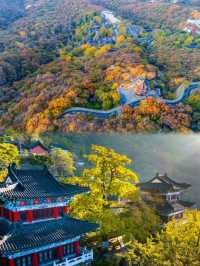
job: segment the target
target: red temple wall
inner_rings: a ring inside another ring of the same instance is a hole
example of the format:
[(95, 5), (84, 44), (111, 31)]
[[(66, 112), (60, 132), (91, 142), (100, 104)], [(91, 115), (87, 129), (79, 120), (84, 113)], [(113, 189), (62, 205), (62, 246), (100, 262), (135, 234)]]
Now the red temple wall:
[(0, 217), (6, 218), (7, 219), (12, 222), (16, 222), (21, 221), (26, 222), (30, 222), (30, 223), (37, 220), (47, 219), (52, 218), (56, 219), (65, 215), (69, 213), (69, 206), (64, 206), (62, 207), (56, 207), (52, 208), (38, 209), (23, 211), (19, 212), (15, 211), (15, 212), (9, 210), (3, 207), (0, 207)]

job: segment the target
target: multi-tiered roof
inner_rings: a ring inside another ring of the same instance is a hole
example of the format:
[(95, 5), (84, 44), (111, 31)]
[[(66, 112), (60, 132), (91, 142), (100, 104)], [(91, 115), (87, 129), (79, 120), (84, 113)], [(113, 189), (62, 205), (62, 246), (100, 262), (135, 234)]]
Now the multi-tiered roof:
[[(52, 260), (63, 259), (64, 256), (72, 256), (73, 251), (76, 257), (79, 254), (78, 247), (78, 241), (81, 236), (98, 228), (97, 224), (92, 223), (75, 219), (69, 216), (69, 205), (71, 198), (80, 193), (89, 192), (88, 188), (72, 185), (60, 183), (56, 180), (46, 168), (40, 169), (19, 170), (12, 166), (8, 170), (8, 174), (5, 182), (0, 184), (0, 265), (18, 266), (19, 265), (44, 265), (39, 263), (39, 259), (44, 255), (44, 261), (50, 258), (48, 254), (51, 254)], [(43, 216), (43, 213), (48, 214), (48, 217)], [(73, 246), (68, 250), (68, 244)], [(23, 258), (28, 264), (23, 264)], [(46, 252), (45, 255), (41, 252)]]
[(167, 174), (162, 175), (158, 174), (155, 174), (157, 175), (153, 178), (145, 182), (139, 184), (140, 189), (143, 190), (149, 191), (153, 191), (163, 194), (161, 193), (175, 192), (182, 191), (187, 189), (192, 186), (191, 185), (186, 183), (179, 183), (173, 180), (167, 176)]
[(138, 185), (142, 192), (144, 193), (145, 197), (148, 201), (152, 201), (156, 209), (161, 216), (162, 217), (172, 218), (173, 217), (182, 217), (182, 215), (185, 209), (191, 207), (195, 204), (194, 203), (181, 200), (181, 194), (186, 190), (191, 187), (191, 185), (186, 183), (177, 182), (168, 177), (167, 174), (162, 175), (158, 174), (155, 174), (157, 175), (153, 178), (145, 182), (139, 183)]

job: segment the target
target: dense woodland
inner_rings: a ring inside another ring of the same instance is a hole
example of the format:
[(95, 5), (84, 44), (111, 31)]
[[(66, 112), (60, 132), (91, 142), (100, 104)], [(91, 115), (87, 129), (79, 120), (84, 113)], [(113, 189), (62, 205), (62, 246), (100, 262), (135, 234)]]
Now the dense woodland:
[[(65, 0), (54, 1), (44, 0), (20, 2), (4, 5), (6, 12), (21, 10), (20, 15), (13, 16), (0, 30), (1, 41), (0, 46), (0, 129), (9, 128), (23, 130), (29, 133), (51, 131), (73, 132), (92, 131), (127, 131), (134, 132), (181, 131), (199, 130), (199, 109), (196, 103), (199, 93), (192, 95), (183, 103), (172, 108), (154, 100), (148, 99), (140, 104), (139, 108), (125, 108), (119, 117), (112, 117), (104, 121), (95, 118), (82, 115), (69, 115), (61, 118), (63, 111), (71, 107), (82, 107), (108, 110), (120, 104), (120, 96), (117, 89), (121, 84), (129, 85), (132, 77), (142, 77), (148, 80), (151, 90), (159, 89), (164, 97), (170, 99), (176, 98), (176, 90), (178, 86), (200, 80), (200, 35), (183, 31), (183, 26), (188, 18), (198, 17), (198, 7), (193, 3), (189, 9), (187, 4), (181, 5), (163, 1), (156, 1), (152, 4), (147, 1), (124, 1), (120, 0), (104, 1), (93, 1), (89, 3), (84, 0), (75, 1)], [(123, 18), (116, 34), (116, 27), (106, 24), (99, 12), (106, 7), (110, 8)], [(127, 30), (130, 25), (143, 26), (139, 36), (140, 41), (131, 37)]]
[[(5, 21), (10, 22), (9, 26), (4, 25), (4, 28), (0, 29), (0, 85), (2, 85), (1, 94), (8, 89), (6, 86), (11, 85), (14, 81), (19, 80), (38, 69), (40, 65), (47, 63), (55, 59), (58, 51), (58, 48), (69, 42), (72, 36), (74, 24), (81, 16), (87, 6), (87, 5), (84, 1), (80, 0), (79, 3), (67, 0), (50, 1), (44, 0), (37, 1), (26, 1), (26, 7), (20, 16), (13, 21), (8, 19)], [(10, 12), (17, 12), (17, 7), (22, 10), (20, 1), (13, 1), (17, 4), (12, 3), (12, 5), (7, 4), (10, 8)], [(0, 14), (0, 19), (4, 16)], [(6, 14), (10, 16), (7, 10)]]

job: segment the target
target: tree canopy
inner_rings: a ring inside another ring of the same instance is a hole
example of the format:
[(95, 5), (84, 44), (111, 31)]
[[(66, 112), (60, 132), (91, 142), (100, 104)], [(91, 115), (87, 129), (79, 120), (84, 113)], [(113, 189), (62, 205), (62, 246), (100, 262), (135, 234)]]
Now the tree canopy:
[(50, 159), (51, 163), (49, 164), (49, 168), (55, 176), (62, 177), (68, 175), (70, 175), (71, 176), (74, 172), (75, 171), (74, 160), (72, 153), (59, 148), (54, 148), (50, 153)]
[(138, 190), (136, 184), (138, 181), (138, 176), (132, 169), (127, 168), (127, 164), (131, 164), (131, 160), (126, 156), (118, 153), (112, 149), (96, 145), (92, 145), (92, 150), (90, 154), (86, 156), (87, 159), (91, 165), (91, 167), (84, 170), (81, 177), (75, 177), (65, 180), (67, 182), (82, 185), (90, 188), (90, 193), (77, 196), (71, 204), (72, 213), (75, 217), (90, 220), (100, 224), (100, 237), (104, 239), (123, 235), (128, 238), (137, 237), (137, 239), (145, 239), (150, 233), (158, 222), (157, 216), (155, 215), (153, 210), (151, 210), (143, 203), (139, 197)]
[(168, 223), (165, 227), (162, 232), (157, 234), (155, 238), (151, 238), (144, 244), (137, 242), (134, 243), (130, 252), (130, 256), (137, 265), (144, 266), (148, 265), (149, 266), (183, 266), (187, 265), (198, 266), (200, 259), (200, 212), (196, 210), (191, 210), (186, 212), (183, 220), (178, 221), (174, 220)]
[(1, 183), (4, 179), (7, 173), (7, 169), (10, 164), (14, 163), (18, 164), (19, 162), (19, 153), (17, 147), (14, 145), (6, 143), (0, 143), (0, 181)]

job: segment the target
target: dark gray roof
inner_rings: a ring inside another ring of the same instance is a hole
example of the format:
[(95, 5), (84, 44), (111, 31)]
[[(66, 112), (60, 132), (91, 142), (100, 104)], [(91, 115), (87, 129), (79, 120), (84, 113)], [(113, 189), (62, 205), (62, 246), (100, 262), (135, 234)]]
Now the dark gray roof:
[(156, 191), (162, 193), (173, 192), (183, 190), (188, 188), (192, 185), (185, 183), (179, 183), (173, 180), (166, 175), (168, 174), (162, 175), (157, 174), (155, 177), (146, 182), (140, 183), (138, 185), (141, 190), (145, 191), (149, 190), (152, 191)]
[[(70, 197), (83, 192), (87, 192), (90, 190), (87, 188), (74, 185), (59, 183), (50, 173), (47, 168), (39, 169), (30, 169), (26, 170), (22, 169), (16, 169), (13, 165), (9, 168), (8, 177), (14, 182), (12, 183), (17, 183), (17, 186), (13, 189), (9, 191), (5, 192), (1, 192), (0, 188), (0, 197), (12, 200), (13, 199), (28, 199), (35, 198), (56, 197), (68, 196)], [(6, 186), (6, 184), (3, 185)]]
[(166, 216), (174, 212), (183, 211), (184, 211), (186, 207), (187, 208), (191, 207), (195, 204), (192, 202), (181, 201), (178, 201), (174, 202), (165, 202), (162, 204), (157, 205), (156, 208), (156, 209), (161, 216)]
[[(0, 245), (0, 256), (8, 256), (22, 251), (28, 251), (34, 248), (38, 248), (43, 247), (46, 245), (59, 243), (64, 241), (69, 240), (87, 233), (94, 231), (98, 228), (98, 225), (93, 223), (77, 220), (68, 216), (64, 216), (66, 217), (56, 220), (52, 220), (46, 221), (30, 224), (21, 224), (23, 223), (11, 224), (8, 228), (8, 222), (5, 220), (1, 220), (0, 234), (1, 238)], [(4, 240), (2, 237), (6, 232), (6, 237)]]

